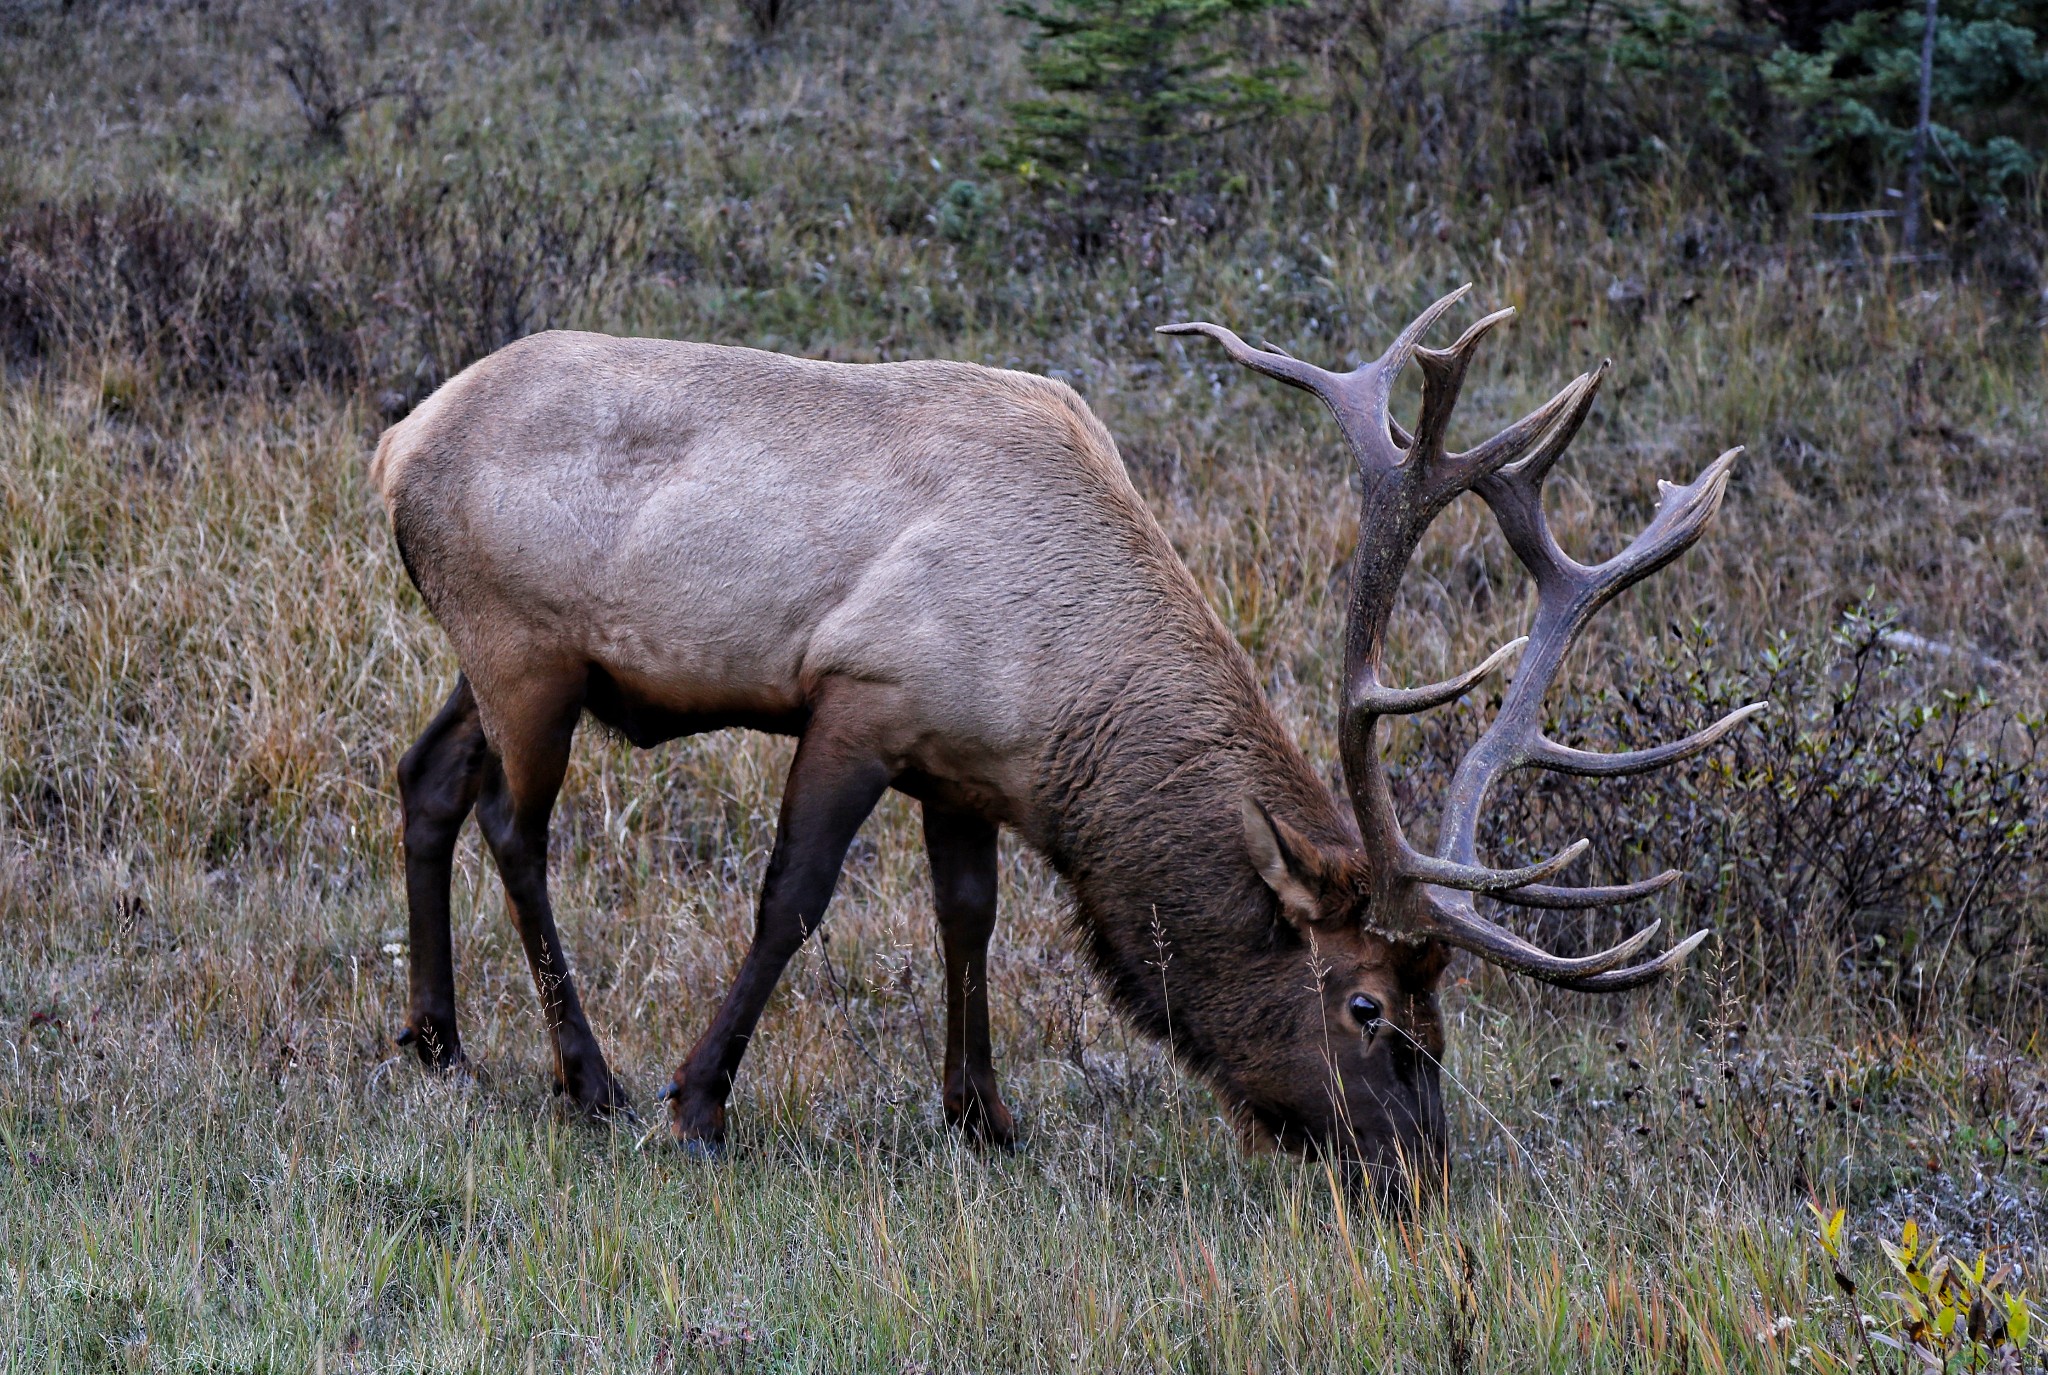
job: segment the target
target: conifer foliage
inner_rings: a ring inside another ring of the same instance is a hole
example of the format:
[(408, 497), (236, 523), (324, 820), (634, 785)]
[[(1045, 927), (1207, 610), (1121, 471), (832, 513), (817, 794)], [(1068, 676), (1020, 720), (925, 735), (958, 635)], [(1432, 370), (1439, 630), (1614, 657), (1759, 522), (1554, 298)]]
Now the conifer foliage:
[(1030, 24), (1024, 65), (1047, 94), (1011, 105), (1013, 124), (1006, 148), (1009, 170), (1025, 178), (1145, 194), (1182, 187), (1199, 175), (1199, 143), (1218, 132), (1301, 108), (1289, 85), (1300, 72), (1294, 64), (1246, 64), (1238, 53), (1251, 21), (1263, 13), (1295, 5), (1299, 0), (1018, 0), (1003, 11)]

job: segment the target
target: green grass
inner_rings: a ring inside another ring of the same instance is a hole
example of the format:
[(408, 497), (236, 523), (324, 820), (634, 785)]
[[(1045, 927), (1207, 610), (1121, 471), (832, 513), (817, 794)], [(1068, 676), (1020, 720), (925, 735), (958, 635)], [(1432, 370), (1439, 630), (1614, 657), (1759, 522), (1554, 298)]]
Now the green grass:
[[(393, 1057), (406, 977), (392, 764), (454, 678), (450, 652), (406, 583), (363, 475), (389, 376), (334, 394), (239, 377), (181, 389), (165, 357), (88, 335), (0, 382), (0, 1370), (1839, 1370), (1863, 1350), (1812, 1234), (1809, 1199), (1846, 1206), (1860, 1303), (1895, 1332), (1876, 1242), (1912, 1218), (2039, 1294), (2048, 1196), (2048, 1025), (2024, 1000), (1973, 1021), (1943, 1005), (1875, 1006), (1832, 947), (1768, 972), (1741, 958), (1742, 911), (1684, 981), (1624, 998), (1568, 997), (1461, 965), (1448, 990), (1451, 1190), (1410, 1216), (1379, 1216), (1312, 1163), (1246, 1154), (1206, 1093), (1115, 1022), (1071, 947), (1058, 885), (1032, 856), (1007, 848), (993, 975), (999, 1071), (1029, 1140), (1015, 1155), (980, 1156), (943, 1129), (935, 1090), (939, 963), (912, 817), (892, 799), (863, 832), (824, 931), (787, 977), (741, 1074), (732, 1158), (712, 1166), (556, 1113), (524, 960), (473, 837), (456, 874), (458, 982), (476, 1083), (444, 1083)], [(520, 158), (558, 191), (655, 173), (608, 277), (572, 323), (860, 358), (950, 355), (1061, 373), (1105, 416), (1148, 498), (1313, 759), (1332, 764), (1339, 568), (1354, 520), (1333, 430), (1308, 404), (1150, 327), (1207, 317), (1330, 363), (1366, 353), (1450, 284), (1524, 311), (1474, 371), (1460, 435), (1511, 419), (1603, 354), (1620, 365), (1551, 502), (1568, 548), (1608, 550), (1650, 511), (1657, 477), (1685, 478), (1727, 444), (1750, 445), (1718, 527), (1694, 554), (1610, 611), (1572, 669), (1575, 687), (1608, 688), (1677, 621), (1710, 619), (1730, 645), (1820, 631), (1869, 590), (1917, 634), (1970, 644), (2015, 666), (1991, 686), (2036, 710), (2048, 656), (2048, 534), (2039, 497), (2048, 433), (2037, 310), (1962, 277), (1920, 281), (1847, 273), (1791, 219), (1778, 237), (1680, 169), (1625, 186), (1480, 187), (1458, 151), (1501, 132), (1486, 109), (1427, 138), (1377, 113), (1366, 160), (1314, 115), (1238, 158), (1249, 183), (1201, 223), (1136, 212), (1083, 260), (1028, 191), (1010, 185), (971, 238), (946, 239), (925, 216), (990, 141), (1018, 78), (1014, 31), (986, 4), (816, 5), (765, 47), (719, 5), (688, 21), (539, 4), (304, 13), (419, 84), (425, 115), (386, 100), (352, 121), (343, 148), (308, 149), (256, 17), (162, 10), (26, 16), (0, 51), (0, 210), (160, 186), (180, 204), (226, 212), (253, 177), (336, 198), (349, 177)], [(590, 732), (580, 742), (555, 832), (557, 906), (594, 1023), (628, 1086), (649, 1097), (692, 1043), (739, 961), (789, 745), (732, 734), (637, 755)], [(1432, 532), (1405, 589), (1397, 654), (1412, 680), (1437, 677), (1521, 630), (1528, 608), (1497, 533), (1465, 502)], [(301, 264), (336, 252), (316, 216)]]
[[(2010, 1261), (2038, 1257), (2048, 1176), (2035, 1152), (2048, 1115), (2039, 1048), (1940, 1029), (1909, 1039), (1844, 1012), (1752, 1005), (1727, 986), (1717, 1014), (1691, 1018), (1664, 993), (1591, 1006), (1484, 977), (1451, 993), (1454, 1183), (1449, 1200), (1408, 1219), (1375, 1216), (1312, 1164), (1243, 1153), (1208, 1099), (1112, 1025), (1058, 935), (1058, 905), (1037, 866), (1013, 860), (995, 971), (1003, 1070), (1029, 1139), (1015, 1155), (978, 1156), (943, 1128), (932, 1079), (932, 934), (900, 814), (888, 816), (817, 947), (793, 971), (747, 1064), (729, 1163), (692, 1163), (635, 1131), (565, 1120), (553, 1109), (524, 970), (474, 853), (458, 877), (462, 983), (479, 1083), (447, 1083), (386, 1056), (403, 989), (389, 869), (240, 878), (183, 868), (137, 885), (117, 861), (61, 877), (14, 871), (4, 901), (14, 947), (0, 992), (13, 1036), (0, 1078), (0, 1135), (10, 1187), (0, 1218), (0, 1345), (17, 1369), (487, 1369), (650, 1369), (1457, 1369), (1462, 1341), (1475, 1368), (1825, 1370), (1801, 1350), (1843, 1353), (1844, 1328), (1802, 1205), (1809, 1195), (1846, 1204), (1862, 1272), (1906, 1215)], [(565, 865), (568, 923), (614, 1062), (643, 1094), (658, 1083), (707, 1012), (746, 918), (747, 869), (736, 850), (694, 864), (655, 858), (627, 902), (603, 902), (617, 866)], [(735, 777), (706, 749), (697, 784)], [(772, 794), (740, 783), (737, 802), (763, 810)]]

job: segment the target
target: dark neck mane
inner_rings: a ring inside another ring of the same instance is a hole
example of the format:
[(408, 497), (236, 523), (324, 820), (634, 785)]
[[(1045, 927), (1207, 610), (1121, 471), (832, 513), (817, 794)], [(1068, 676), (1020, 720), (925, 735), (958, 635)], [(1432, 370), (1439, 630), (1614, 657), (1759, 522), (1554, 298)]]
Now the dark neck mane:
[(1037, 840), (1074, 891), (1076, 931), (1120, 1010), (1145, 1032), (1172, 1039), (1175, 1051), (1197, 1071), (1216, 1071), (1219, 1051), (1254, 1030), (1257, 1011), (1246, 977), (1262, 966), (1299, 970), (1300, 940), (1246, 856), (1240, 807), (1248, 794), (1315, 840), (1356, 844), (1351, 827), (1263, 698), (1244, 653), (1232, 642), (1190, 647), (1180, 636), (1171, 655), (1133, 654), (1066, 710), (1041, 765)]

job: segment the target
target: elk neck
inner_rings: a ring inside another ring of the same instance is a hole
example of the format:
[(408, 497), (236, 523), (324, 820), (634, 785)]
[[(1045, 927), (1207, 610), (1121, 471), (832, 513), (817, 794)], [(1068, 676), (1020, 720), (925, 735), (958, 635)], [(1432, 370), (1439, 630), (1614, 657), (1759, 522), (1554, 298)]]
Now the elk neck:
[(1076, 931), (1118, 1005), (1144, 1032), (1167, 1039), (1190, 1067), (1227, 1080), (1237, 1047), (1255, 1038), (1268, 983), (1304, 979), (1306, 947), (1251, 864), (1243, 838), (1241, 799), (1249, 793), (1312, 839), (1356, 846), (1356, 829), (1285, 731), (1258, 688), (1249, 659), (1212, 617), (1206, 625), (1172, 625), (1097, 671), (1067, 706), (1041, 762), (1034, 837), (1073, 891)]

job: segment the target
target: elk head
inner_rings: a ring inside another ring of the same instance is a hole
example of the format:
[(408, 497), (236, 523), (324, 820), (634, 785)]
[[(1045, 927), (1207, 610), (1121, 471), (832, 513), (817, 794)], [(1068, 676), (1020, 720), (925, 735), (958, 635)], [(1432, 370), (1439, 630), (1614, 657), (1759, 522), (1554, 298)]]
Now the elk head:
[[(1300, 835), (1249, 799), (1244, 810), (1247, 854), (1310, 949), (1319, 993), (1296, 1036), (1303, 1048), (1243, 1087), (1247, 1113), (1285, 1145), (1327, 1145), (1388, 1183), (1404, 1165), (1438, 1164), (1443, 1146), (1436, 986), (1454, 948), (1563, 989), (1608, 993), (1650, 983), (1675, 967), (1709, 934), (1702, 929), (1653, 958), (1638, 959), (1658, 929), (1655, 921), (1608, 950), (1567, 958), (1535, 946), (1478, 909), (1477, 898), (1519, 907), (1584, 910), (1646, 899), (1680, 879), (1677, 869), (1619, 886), (1569, 887), (1552, 882), (1589, 848), (1583, 839), (1541, 862), (1513, 868), (1489, 868), (1475, 852), (1478, 823), (1489, 793), (1504, 774), (1525, 766), (1597, 778), (1643, 772), (1699, 755), (1766, 704), (1746, 705), (1686, 739), (1652, 748), (1605, 755), (1565, 746), (1544, 735), (1543, 701), (1569, 649), (1591, 618), (1617, 594), (1673, 561), (1699, 538), (1722, 501), (1737, 448), (1722, 454), (1686, 486), (1664, 483), (1653, 521), (1613, 558), (1590, 567), (1566, 556), (1545, 523), (1542, 483), (1585, 420), (1609, 365), (1577, 378), (1547, 403), (1497, 435), (1461, 453), (1446, 449), (1448, 424), (1478, 342), (1513, 311), (1482, 318), (1447, 350), (1420, 347), (1421, 337), (1470, 287), (1434, 303), (1376, 360), (1344, 374), (1324, 370), (1205, 322), (1167, 326), (1160, 332), (1207, 334), (1247, 367), (1313, 394), (1328, 406), (1349, 444), (1363, 485), (1358, 540), (1351, 571), (1339, 750), (1359, 843), (1335, 845)], [(1400, 578), (1425, 530), (1453, 499), (1469, 490), (1490, 507), (1510, 547), (1536, 582), (1537, 608), (1531, 631), (1455, 678), (1428, 686), (1395, 687), (1386, 682), (1385, 638)], [(1380, 749), (1380, 721), (1454, 702), (1519, 653), (1521, 657), (1497, 715), (1453, 771), (1430, 853), (1411, 846), (1398, 817)], [(1423, 370), (1422, 412), (1412, 433), (1389, 414), (1394, 381), (1412, 358)]]

